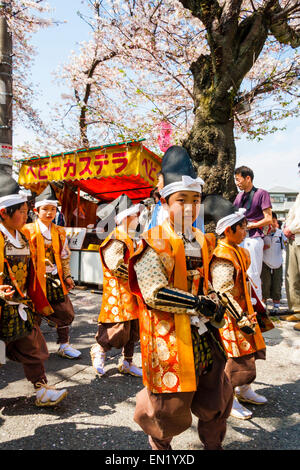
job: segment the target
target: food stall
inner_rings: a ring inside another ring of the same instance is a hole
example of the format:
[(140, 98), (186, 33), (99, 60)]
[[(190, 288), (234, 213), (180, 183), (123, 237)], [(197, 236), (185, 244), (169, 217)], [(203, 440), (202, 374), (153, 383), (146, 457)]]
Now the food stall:
[[(101, 205), (108, 204), (124, 194), (130, 198), (133, 203), (137, 203), (149, 197), (151, 190), (156, 186), (158, 173), (161, 167), (161, 158), (144, 146), (145, 139), (141, 139), (68, 152), (46, 156), (38, 156), (24, 159), (20, 161), (19, 184), (38, 195), (48, 183), (60, 185), (60, 204), (66, 220), (66, 230), (71, 251), (71, 265), (72, 275), (78, 283), (88, 283), (101, 285), (103, 277), (98, 251), (103, 239), (103, 228), (97, 228), (97, 208)], [(84, 199), (83, 194), (90, 195), (90, 200)]]

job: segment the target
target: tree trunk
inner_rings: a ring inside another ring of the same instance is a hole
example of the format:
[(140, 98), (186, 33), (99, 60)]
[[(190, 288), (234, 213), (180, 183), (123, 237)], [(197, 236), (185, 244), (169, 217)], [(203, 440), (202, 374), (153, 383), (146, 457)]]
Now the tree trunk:
[[(205, 184), (204, 190), (206, 194), (219, 194), (232, 201), (237, 192), (234, 182), (234, 170), (236, 162), (236, 151), (233, 132), (234, 124), (233, 104), (243, 80), (260, 54), (268, 35), (269, 11), (259, 8), (250, 16), (239, 22), (242, 1), (224, 2), (224, 7), (220, 7), (219, 3), (214, 0), (208, 2), (191, 0), (180, 0), (180, 2), (202, 21), (206, 29), (210, 55), (201, 55), (191, 66), (191, 70), (194, 80), (194, 89), (195, 119), (193, 127), (184, 144), (188, 150), (198, 170), (199, 175), (204, 178)], [(270, 6), (275, 2), (270, 2)]]
[(196, 118), (192, 129), (184, 145), (187, 149), (197, 169), (198, 175), (202, 177), (205, 183), (204, 190), (204, 194), (219, 194), (232, 201), (235, 198), (237, 191), (234, 181), (234, 172), (236, 161), (236, 151), (233, 133), (233, 123), (231, 119), (226, 123), (208, 123)]
[(85, 108), (83, 109), (82, 109), (79, 120), (80, 136), (81, 144), (82, 148), (84, 148), (88, 149), (89, 147), (89, 140), (87, 134), (86, 115), (86, 108)]
[(233, 131), (234, 127), (234, 121), (232, 115), (232, 95), (227, 91), (221, 94), (217, 92), (213, 82), (211, 71), (210, 56), (201, 56), (191, 67), (194, 77), (194, 88), (195, 118), (193, 126), (187, 138), (183, 144), (188, 151), (198, 172), (205, 182), (204, 191), (205, 194), (219, 194), (232, 201), (235, 198), (237, 191), (234, 181), (234, 170), (236, 162), (236, 150)]

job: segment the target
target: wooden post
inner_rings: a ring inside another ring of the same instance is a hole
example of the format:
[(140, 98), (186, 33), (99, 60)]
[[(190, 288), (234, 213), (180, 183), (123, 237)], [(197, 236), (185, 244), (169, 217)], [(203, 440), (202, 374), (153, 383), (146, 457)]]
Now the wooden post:
[[(4, 15), (0, 17), (0, 164), (1, 170), (11, 175), (12, 173), (12, 35), (8, 30), (5, 16)], [(0, 7), (3, 9), (11, 4), (9, 1), (0, 1)]]
[(79, 218), (80, 202), (80, 189), (78, 186), (77, 191), (77, 206), (76, 221), (76, 225), (78, 228), (79, 224)]

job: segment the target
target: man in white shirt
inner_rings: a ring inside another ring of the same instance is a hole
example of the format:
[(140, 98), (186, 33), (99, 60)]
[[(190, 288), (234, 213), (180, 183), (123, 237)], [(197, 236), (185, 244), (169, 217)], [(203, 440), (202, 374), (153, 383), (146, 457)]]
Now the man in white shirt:
[[(286, 269), (286, 290), (289, 309), (293, 311), (293, 315), (287, 315), (280, 317), (280, 319), (291, 322), (295, 322), (294, 329), (300, 332), (300, 193), (298, 193), (296, 200), (289, 212), (285, 224), (284, 233), (289, 240), (287, 248)], [(300, 162), (298, 165), (298, 173), (300, 176)]]

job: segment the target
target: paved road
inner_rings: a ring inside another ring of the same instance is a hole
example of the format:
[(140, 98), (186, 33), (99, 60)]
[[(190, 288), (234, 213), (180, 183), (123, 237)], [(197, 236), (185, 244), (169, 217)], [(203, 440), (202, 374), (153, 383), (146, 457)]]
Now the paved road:
[[(50, 353), (50, 357), (46, 365), (49, 382), (59, 387), (68, 387), (69, 395), (60, 405), (53, 409), (35, 408), (32, 387), (24, 378), (23, 370), (20, 364), (9, 362), (0, 369), (0, 449), (21, 450), (52, 450), (56, 449), (77, 450), (149, 450), (148, 439), (132, 419), (135, 403), (135, 395), (143, 387), (140, 378), (120, 375), (117, 368), (121, 352), (115, 351), (110, 353), (107, 362), (107, 374), (101, 378), (96, 377), (90, 361), (89, 350), (94, 341), (96, 326), (95, 319), (100, 308), (101, 296), (90, 291), (76, 289), (71, 297), (77, 314), (71, 332), (72, 344), (83, 352), (80, 360), (72, 361), (58, 357), (55, 330), (43, 323), (42, 329), (45, 335)], [(230, 450), (279, 449), (283, 450), (300, 449), (300, 334), (293, 330), (293, 324), (277, 321), (275, 329), (264, 335), (267, 345), (267, 360), (257, 362), (257, 377), (254, 387), (267, 397), (269, 401), (267, 405), (256, 407), (249, 404), (254, 413), (252, 420), (245, 421), (229, 418), (228, 429), (224, 443), (224, 448)], [(196, 430), (196, 419), (191, 428), (173, 440), (173, 450), (191, 450), (202, 449)], [(137, 349), (135, 357), (137, 364), (141, 364), (140, 354)]]

